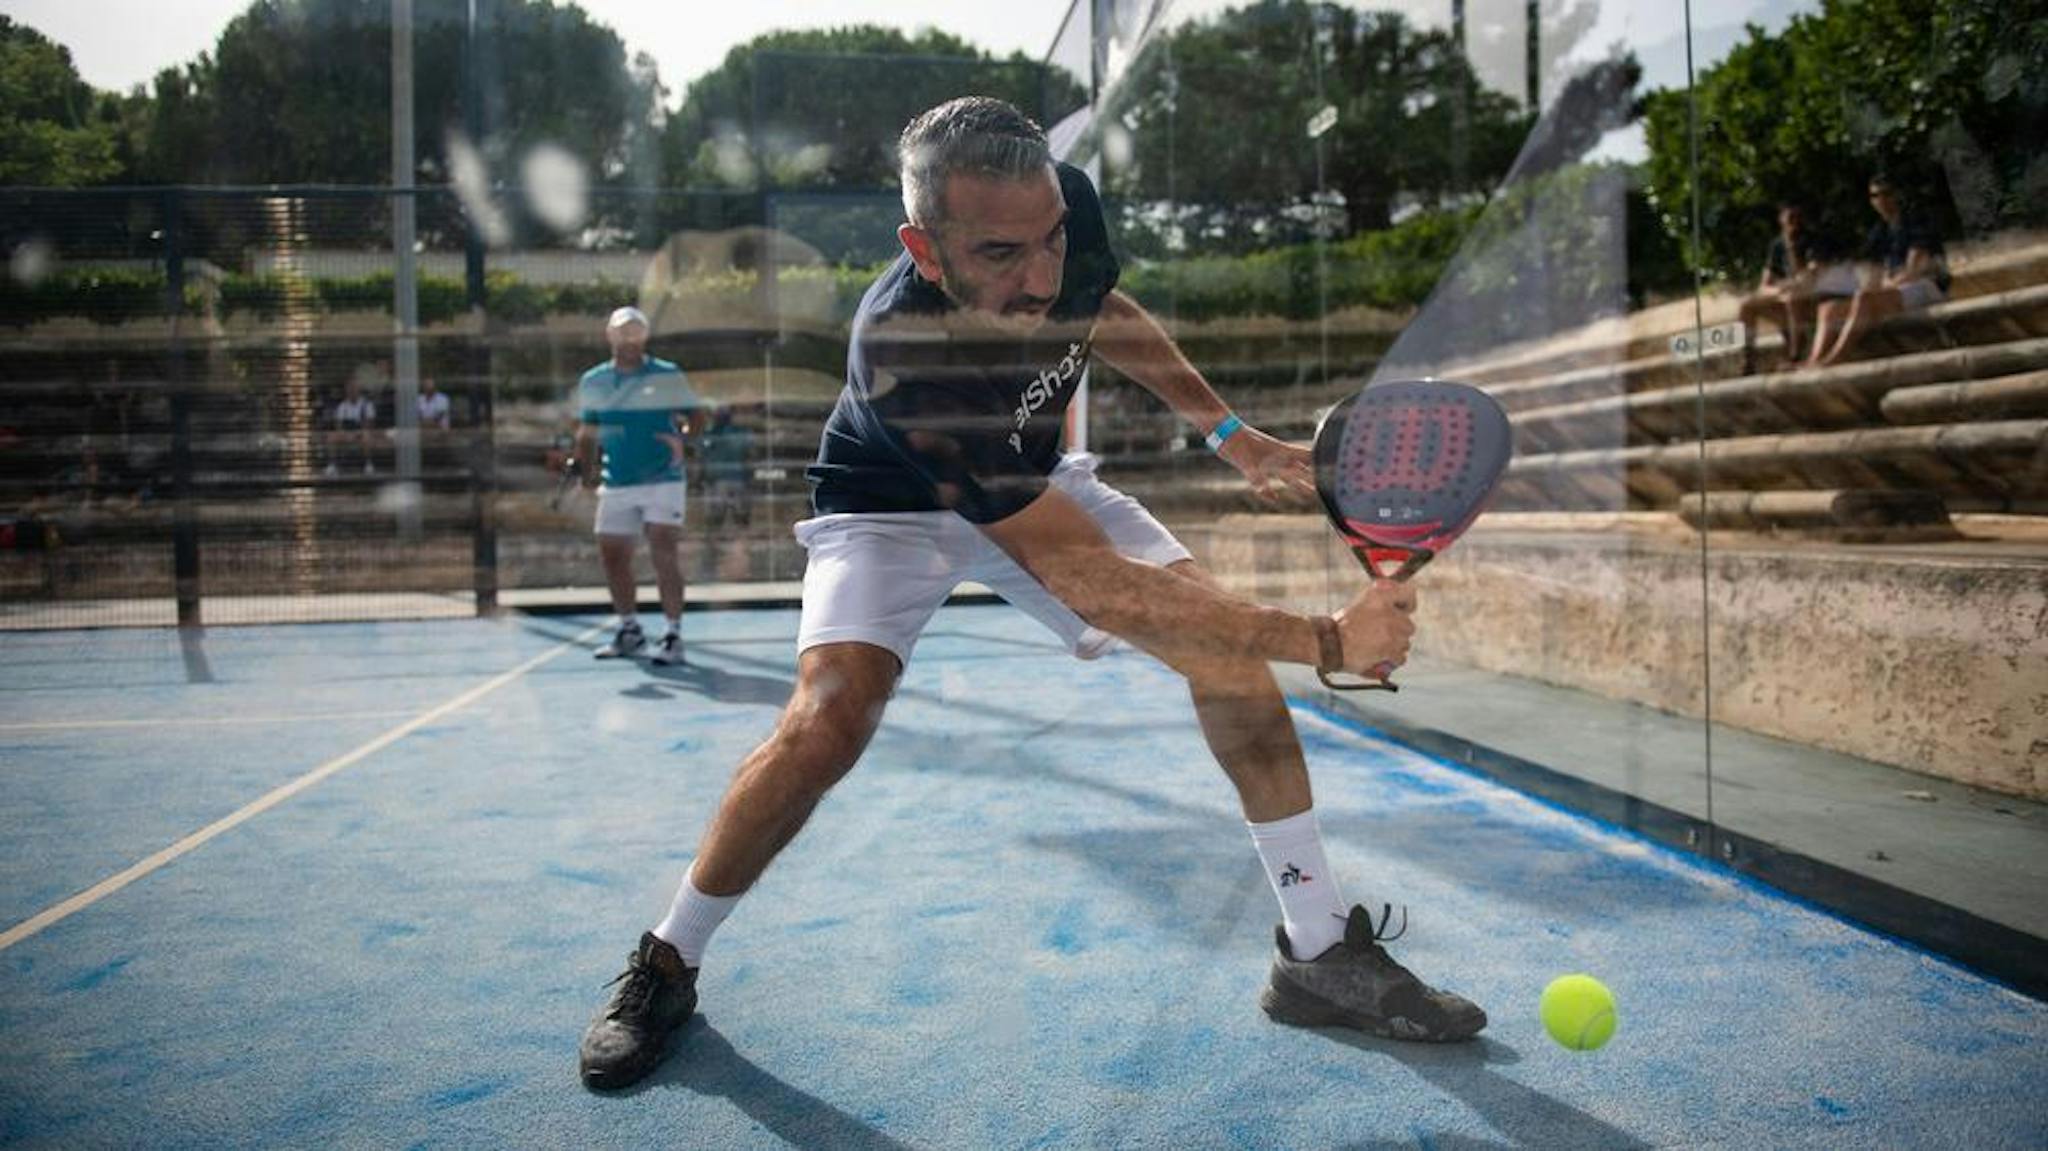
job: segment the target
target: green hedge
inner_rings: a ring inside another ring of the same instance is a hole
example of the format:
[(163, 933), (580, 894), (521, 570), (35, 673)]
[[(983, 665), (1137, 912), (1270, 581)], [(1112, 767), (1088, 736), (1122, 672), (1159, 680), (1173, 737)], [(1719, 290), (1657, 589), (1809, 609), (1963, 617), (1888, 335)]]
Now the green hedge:
[[(1329, 243), (1320, 254), (1314, 244), (1282, 247), (1246, 255), (1131, 261), (1122, 278), (1123, 288), (1160, 314), (1194, 321), (1237, 316), (1272, 316), (1303, 320), (1354, 306), (1405, 312), (1428, 298), (1463, 245), (1468, 255), (1461, 290), (1499, 297), (1506, 313), (1530, 292), (1607, 297), (1615, 291), (1614, 245), (1633, 245), (1626, 270), (1630, 299), (1688, 287), (1682, 261), (1654, 229), (1630, 227), (1626, 239), (1615, 233), (1619, 221), (1567, 210), (1534, 211), (1538, 203), (1614, 203), (1583, 194), (1590, 181), (1627, 182), (1630, 220), (1646, 211), (1634, 179), (1624, 168), (1570, 168), (1497, 197), (1491, 205), (1417, 213), (1391, 228)], [(0, 283), (0, 323), (21, 324), (52, 316), (77, 316), (111, 323), (160, 313), (165, 286), (161, 272), (71, 269), (29, 286)], [(217, 312), (274, 317), (295, 306), (334, 311), (389, 311), (394, 292), (393, 275), (382, 272), (356, 278), (228, 275), (218, 283)], [(605, 280), (555, 285), (524, 282), (504, 271), (486, 277), (487, 309), (496, 321), (530, 325), (550, 315), (601, 315), (623, 300), (638, 299), (640, 286)], [(882, 266), (795, 267), (779, 273), (783, 290), (810, 295), (823, 284), (825, 309), (843, 324)], [(729, 270), (692, 277), (669, 288), (669, 305), (682, 310), (730, 311), (757, 292), (755, 273)], [(451, 277), (423, 276), (418, 281), (419, 321), (426, 326), (460, 317), (467, 305), (463, 282)], [(1521, 285), (1519, 271), (1535, 257), (1531, 244), (1543, 247), (1544, 283)], [(186, 311), (202, 312), (202, 288), (187, 285)], [(1328, 271), (1319, 291), (1319, 268)]]
[[(109, 324), (164, 315), (167, 280), (162, 271), (80, 268), (63, 270), (30, 285), (0, 278), (0, 324), (20, 326), (56, 317), (76, 317)], [(217, 283), (216, 311), (223, 318), (246, 314), (267, 320), (307, 307), (323, 311), (389, 311), (395, 295), (395, 277), (386, 271), (360, 277), (226, 274)], [(494, 317), (513, 323), (534, 323), (551, 314), (600, 315), (637, 294), (637, 287), (605, 280), (559, 286), (525, 283), (505, 271), (486, 276), (486, 307)], [(466, 311), (467, 291), (462, 281), (449, 277), (421, 276), (417, 283), (419, 322), (429, 325), (454, 319)], [(182, 296), (185, 315), (205, 314), (207, 285), (187, 282)]]
[[(86, 267), (60, 270), (33, 283), (21, 283), (10, 277), (0, 277), (0, 323), (20, 325), (55, 316), (78, 316), (108, 325), (164, 313), (169, 284), (163, 272), (137, 269)], [(186, 311), (198, 311), (202, 297), (200, 287), (187, 283), (183, 294)]]
[[(1424, 300), (1481, 212), (1476, 206), (1464, 210), (1418, 213), (1389, 229), (1329, 243), (1320, 254), (1315, 244), (1288, 246), (1236, 257), (1198, 257), (1175, 260), (1134, 262), (1122, 277), (1122, 287), (1152, 310), (1190, 320), (1261, 315), (1310, 320), (1324, 311), (1359, 306), (1405, 311)], [(1318, 290), (1318, 264), (1328, 270), (1324, 289)]]
[[(1194, 320), (1246, 314), (1312, 318), (1323, 304), (1316, 287), (1318, 256), (1311, 244), (1234, 257), (1194, 257), (1169, 262), (1135, 261), (1126, 269), (1122, 286), (1161, 313)], [(1362, 305), (1391, 309), (1411, 308), (1425, 296), (1478, 213), (1474, 210), (1418, 215), (1389, 230), (1330, 244), (1327, 253), (1329, 308)], [(107, 323), (161, 314), (165, 281), (161, 272), (77, 269), (53, 275), (34, 286), (0, 288), (0, 322), (20, 324), (55, 316), (79, 316)], [(218, 282), (217, 309), (220, 316), (252, 315), (267, 320), (308, 306), (324, 311), (389, 311), (394, 295), (394, 276), (382, 271), (359, 277), (228, 274)], [(521, 281), (505, 271), (486, 277), (486, 306), (493, 319), (515, 324), (535, 323), (549, 315), (601, 315), (623, 300), (637, 299), (638, 286), (607, 280), (548, 286)], [(825, 307), (843, 323), (882, 266), (795, 267), (779, 273), (784, 289), (826, 287)], [(755, 273), (730, 270), (691, 278), (670, 288), (672, 305), (688, 311), (695, 303), (709, 309), (750, 296), (758, 287)], [(427, 275), (418, 279), (419, 321), (426, 326), (456, 318), (466, 309), (466, 291), (460, 279)], [(203, 288), (187, 285), (186, 310), (202, 313)]]

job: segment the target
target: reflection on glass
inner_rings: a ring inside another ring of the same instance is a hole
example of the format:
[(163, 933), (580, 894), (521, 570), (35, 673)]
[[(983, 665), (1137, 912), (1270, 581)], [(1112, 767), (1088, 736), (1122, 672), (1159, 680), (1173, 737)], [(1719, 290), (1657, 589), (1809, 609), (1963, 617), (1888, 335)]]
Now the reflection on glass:
[[(1785, 4), (1754, 26), (1702, 27), (1694, 106), (1654, 96), (1647, 113), (1651, 184), (1661, 198), (1697, 186), (1700, 232), (1680, 239), (1705, 272), (1703, 381), (1693, 402), (1704, 418), (1706, 476), (1680, 497), (1687, 521), (1709, 530), (1716, 821), (1729, 833), (1792, 849), (1902, 895), (1871, 901), (1864, 914), (1897, 931), (1929, 916), (1927, 899), (2039, 937), (2048, 926), (2036, 900), (2003, 894), (2036, 887), (2048, 869), (2048, 849), (2024, 828), (2043, 798), (2041, 696), (2048, 674), (2032, 609), (2042, 554), (2044, 320), (2043, 93), (2022, 79), (2048, 31), (2038, 12), (2003, 4)], [(2025, 982), (2023, 957), (2012, 943), (1971, 930), (1955, 949)], [(1676, 153), (1697, 117), (1698, 164)]]
[[(1413, 692), (1375, 718), (1448, 731), (1676, 813), (1665, 834), (1744, 865), (1751, 838), (1920, 893), (1958, 898), (1956, 876), (1886, 874), (1852, 844), (1905, 826), (1822, 818), (1841, 804), (1922, 791), (1941, 779), (2038, 802), (2043, 656), (2024, 604), (2037, 599), (2044, 483), (2039, 300), (2043, 98), (2021, 62), (2044, 33), (2039, 17), (1988, 4), (1745, 5), (1690, 27), (1671, 4), (1181, 4), (1154, 5), (1111, 44), (1116, 68), (1074, 153), (1097, 166), (1129, 260), (1124, 285), (1164, 316), (1210, 378), (1263, 428), (1304, 437), (1322, 408), (1367, 381), (1436, 374), (1479, 381), (1512, 410), (1520, 454), (1483, 526), (1429, 574), (1424, 613), (1427, 668), (1458, 694)], [(1185, 430), (1114, 377), (1098, 378), (1089, 438), (1119, 482), (1177, 513), (1248, 590), (1312, 599), (1335, 595), (1358, 578), (1340, 553), (1311, 566), (1318, 526), (1254, 516)], [(2015, 815), (1949, 831), (1956, 845), (1990, 835), (2014, 875), (2038, 875), (2044, 855)], [(1949, 812), (2028, 810), (1958, 792)], [(2006, 906), (1999, 921), (2042, 925)]]
[[(1603, 788), (1649, 798), (1697, 822), (1706, 819), (1705, 660), (1700, 548), (1674, 512), (1693, 479), (1643, 468), (1620, 402), (1634, 390), (1691, 387), (1695, 364), (1670, 346), (1696, 327), (1692, 280), (1677, 239), (1686, 207), (1658, 202), (1649, 181), (1642, 113), (1647, 91), (1685, 89), (1686, 29), (1665, 4), (1204, 4), (1154, 5), (1117, 49), (1123, 62), (1075, 153), (1096, 164), (1128, 259), (1124, 286), (1173, 323), (1182, 347), (1247, 418), (1271, 433), (1306, 438), (1328, 405), (1371, 382), (1428, 375), (1474, 380), (1513, 412), (1520, 455), (1487, 520), (1423, 577), (1423, 660), (1400, 702), (1373, 715), (1450, 732), (1540, 763), (1569, 765)], [(1180, 426), (1119, 379), (1098, 379), (1089, 439), (1118, 483), (1172, 514), (1182, 535), (1207, 541), (1213, 563), (1253, 593), (1331, 606), (1362, 577), (1314, 517), (1262, 517)], [(1697, 439), (1693, 422), (1680, 417), (1657, 444)]]
[[(844, 376), (847, 317), (898, 246), (893, 140), (911, 114), (965, 91), (996, 94), (1032, 111), (1101, 188), (1128, 290), (1167, 322), (1195, 363), (1255, 426), (1299, 440), (1336, 399), (1373, 381), (1434, 374), (1479, 382), (1512, 412), (1519, 454), (1487, 520), (1427, 573), (1423, 662), (1392, 718), (1509, 752), (1673, 812), (1672, 839), (1737, 831), (1937, 898), (1963, 897), (1935, 879), (1880, 874), (1847, 840), (1897, 828), (1836, 820), (1816, 774), (1943, 796), (1942, 814), (2043, 799), (2039, 572), (2044, 547), (2048, 178), (2039, 12), (1988, 0), (1758, 0), (1688, 9), (1662, 0), (1076, 0), (1042, 54), (994, 56), (943, 30), (841, 29), (768, 32), (678, 88), (581, 9), (421, 1), (414, 15), (416, 169), (393, 180), (388, 27), (378, 5), (260, 4), (226, 27), (214, 49), (129, 94), (94, 93), (48, 49), (53, 100), (16, 102), (76, 145), (13, 159), (0, 212), (11, 429), (0, 589), (38, 610), (161, 619), (171, 597), (291, 601), (386, 592), (464, 612), (505, 591), (591, 584), (590, 507), (556, 496), (577, 375), (604, 357), (603, 318), (624, 303), (648, 312), (653, 345), (720, 406), (693, 468), (689, 577), (742, 583), (796, 578), (804, 562), (787, 529), (807, 508), (803, 470)], [(1307, 509), (1255, 505), (1188, 428), (1113, 372), (1097, 370), (1072, 435), (1239, 587), (1261, 597), (1328, 605), (1360, 578)], [(415, 203), (419, 363), (393, 353), (396, 197)], [(441, 396), (413, 476), (402, 475), (395, 404)], [(2042, 851), (1992, 818), (1963, 830), (2002, 860), (2039, 861)], [(1848, 826), (1840, 843), (1808, 844), (1812, 826)]]

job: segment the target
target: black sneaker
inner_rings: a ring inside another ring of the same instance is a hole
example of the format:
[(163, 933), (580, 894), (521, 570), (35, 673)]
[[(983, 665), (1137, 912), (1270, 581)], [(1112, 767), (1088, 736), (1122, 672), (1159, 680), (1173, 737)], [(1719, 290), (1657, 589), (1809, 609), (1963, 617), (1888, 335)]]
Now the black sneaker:
[(1432, 989), (1391, 958), (1379, 942), (1398, 937), (1383, 934), (1391, 908), (1375, 929), (1370, 912), (1356, 905), (1348, 917), (1343, 940), (1312, 960), (1296, 959), (1283, 928), (1276, 931), (1278, 949), (1260, 1005), (1275, 1021), (1300, 1026), (1345, 1026), (1392, 1039), (1443, 1043), (1473, 1038), (1487, 1023), (1486, 1014), (1475, 1004), (1452, 993)]
[(657, 665), (669, 666), (682, 664), (684, 660), (684, 647), (681, 635), (675, 631), (668, 631), (656, 645), (650, 661)]
[(627, 623), (619, 628), (612, 640), (594, 652), (594, 659), (613, 659), (631, 657), (646, 647), (646, 641), (643, 631), (637, 623)]
[(581, 1040), (579, 1055), (581, 1079), (587, 1087), (598, 1090), (621, 1089), (642, 1079), (660, 1062), (669, 1036), (689, 1019), (697, 1002), (697, 969), (687, 966), (671, 945), (646, 932), (624, 971), (609, 984), (619, 987), (603, 1011), (590, 1023)]

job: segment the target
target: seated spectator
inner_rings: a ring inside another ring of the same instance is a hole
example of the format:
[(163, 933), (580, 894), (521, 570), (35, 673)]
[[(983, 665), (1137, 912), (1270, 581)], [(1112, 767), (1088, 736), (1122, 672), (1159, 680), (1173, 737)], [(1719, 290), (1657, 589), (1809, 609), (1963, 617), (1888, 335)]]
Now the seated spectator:
[(332, 419), (333, 425), (329, 433), (330, 458), (325, 474), (338, 475), (343, 469), (374, 475), (376, 470), (371, 455), (373, 437), (376, 425), (376, 412), (374, 401), (363, 395), (360, 383), (352, 377), (345, 385), (344, 398), (333, 408)]
[(1895, 184), (1881, 174), (1869, 182), (1869, 198), (1881, 221), (1871, 229), (1862, 258), (1867, 264), (1861, 288), (1850, 299), (1826, 299), (1818, 309), (1814, 344), (1806, 365), (1819, 368), (1840, 361), (1859, 334), (1890, 315), (1926, 308), (1947, 298), (1951, 280), (1945, 264), (1945, 250), (1940, 236), (1929, 221), (1906, 207)]
[(1808, 226), (1803, 206), (1789, 201), (1779, 204), (1778, 217), (1779, 231), (1771, 243), (1756, 291), (1742, 302), (1739, 315), (1744, 327), (1743, 374), (1754, 372), (1754, 344), (1759, 321), (1768, 321), (1779, 327), (1784, 337), (1784, 355), (1793, 364), (1801, 358), (1801, 332), (1811, 326), (1820, 298), (1854, 295), (1857, 282), (1852, 268), (1830, 263), (1822, 239)]
[(422, 431), (429, 434), (448, 431), (452, 426), (450, 398), (438, 391), (436, 381), (430, 376), (423, 376), (420, 381), (417, 403), (418, 424)]

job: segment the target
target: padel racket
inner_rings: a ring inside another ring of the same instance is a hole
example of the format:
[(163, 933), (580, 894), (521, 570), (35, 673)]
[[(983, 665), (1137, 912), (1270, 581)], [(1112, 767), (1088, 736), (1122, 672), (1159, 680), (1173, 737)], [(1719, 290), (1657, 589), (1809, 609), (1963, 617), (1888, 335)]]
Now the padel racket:
[[(1343, 400), (1322, 417), (1315, 436), (1312, 453), (1318, 495), (1329, 520), (1373, 579), (1406, 580), (1455, 541), (1478, 516), (1504, 473), (1512, 452), (1512, 434), (1506, 413), (1494, 399), (1474, 386), (1424, 379), (1375, 384)], [(1342, 682), (1318, 671), (1323, 684), (1335, 690), (1399, 690), (1388, 678), (1393, 668), (1382, 664), (1371, 681)]]
[(550, 511), (559, 511), (567, 500), (581, 488), (581, 470), (580, 461), (573, 457), (565, 460), (553, 492), (549, 499), (548, 504)]

